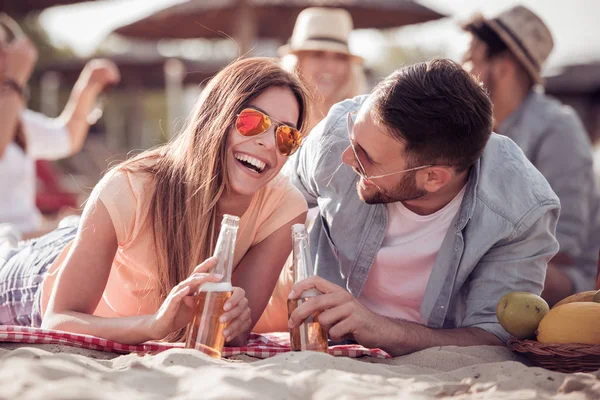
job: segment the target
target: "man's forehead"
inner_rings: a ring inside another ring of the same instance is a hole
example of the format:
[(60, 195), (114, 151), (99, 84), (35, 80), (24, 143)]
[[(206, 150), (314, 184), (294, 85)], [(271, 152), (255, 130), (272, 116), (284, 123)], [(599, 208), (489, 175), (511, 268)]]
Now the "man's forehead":
[(373, 152), (372, 156), (379, 154), (384, 155), (391, 151), (395, 153), (404, 148), (404, 144), (392, 135), (389, 128), (384, 125), (376, 115), (374, 105), (374, 100), (370, 97), (361, 107), (356, 117), (353, 133), (355, 142), (367, 151)]

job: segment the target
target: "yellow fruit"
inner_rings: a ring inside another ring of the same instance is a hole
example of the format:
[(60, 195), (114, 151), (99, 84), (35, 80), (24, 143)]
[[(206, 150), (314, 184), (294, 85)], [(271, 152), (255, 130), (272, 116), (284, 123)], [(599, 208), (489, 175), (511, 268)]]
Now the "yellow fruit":
[(600, 344), (600, 303), (592, 302), (576, 302), (572, 303), (564, 304), (549, 311), (539, 324), (537, 338), (540, 343), (551, 343), (564, 344), (569, 343), (592, 344)]
[(541, 297), (531, 293), (523, 292), (511, 292), (502, 297), (498, 303), (496, 309), (496, 314), (501, 325), (507, 332), (516, 337), (523, 339), (534, 336), (540, 322), (544, 316), (549, 310), (548, 304)]
[(600, 290), (596, 291), (596, 292), (593, 297), (593, 302), (600, 303)]
[[(570, 303), (575, 302), (589, 302), (593, 301), (600, 302), (593, 299), (596, 294), (600, 292), (600, 291), (592, 290), (593, 291), (588, 291), (574, 294), (562, 300), (554, 305), (553, 308), (557, 307), (561, 305)], [(598, 300), (600, 300), (600, 296), (598, 296)]]

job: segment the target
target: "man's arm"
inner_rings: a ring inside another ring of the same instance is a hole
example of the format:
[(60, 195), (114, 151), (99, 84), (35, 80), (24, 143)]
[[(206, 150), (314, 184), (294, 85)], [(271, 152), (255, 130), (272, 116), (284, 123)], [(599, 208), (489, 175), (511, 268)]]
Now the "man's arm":
[(393, 356), (397, 356), (414, 352), (433, 347), (444, 346), (462, 346), (493, 345), (500, 346), (504, 344), (498, 337), (480, 328), (432, 329), (419, 324), (405, 321), (388, 321), (394, 325), (388, 335), (382, 335), (382, 343), (378, 347), (384, 350)]
[(560, 208), (558, 204), (549, 200), (546, 204), (538, 206), (525, 215), (509, 237), (493, 246), (479, 261), (469, 276), (466, 285), (461, 290), (464, 295), (464, 317), (454, 322), (457, 326), (466, 327), (481, 328), (495, 335), (504, 341), (508, 340), (509, 334), (500, 326), (495, 312), (498, 301), (506, 294), (510, 292), (527, 292), (540, 295), (543, 289), (545, 276), (548, 262), (558, 251), (558, 242), (554, 236)]
[(478, 328), (441, 329), (436, 330), (418, 324), (400, 320), (393, 320), (374, 313), (358, 302), (352, 295), (342, 288), (317, 276), (314, 276), (296, 284), (289, 297), (296, 300), (302, 292), (314, 288), (324, 294), (309, 298), (292, 313), (288, 326), (292, 328), (299, 325), (310, 315), (317, 311), (321, 311), (318, 320), (326, 328), (331, 339), (336, 341), (349, 338), (368, 348), (380, 348), (393, 356), (397, 356), (421, 350), (426, 348), (449, 345), (463, 346), (480, 345), (503, 345), (502, 341), (495, 335)]

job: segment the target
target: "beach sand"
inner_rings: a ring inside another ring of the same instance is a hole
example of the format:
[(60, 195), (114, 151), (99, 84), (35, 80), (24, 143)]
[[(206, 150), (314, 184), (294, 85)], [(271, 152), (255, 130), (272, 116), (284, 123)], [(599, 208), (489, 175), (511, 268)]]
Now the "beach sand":
[(370, 358), (353, 359), (314, 353), (285, 353), (262, 361), (246, 356), (239, 356), (226, 360), (216, 360), (194, 350), (174, 349), (155, 355), (118, 355), (58, 345), (29, 345), (1, 344), (0, 349), (0, 399), (197, 399), (363, 399), (367, 398), (388, 399), (600, 399), (600, 372), (593, 374), (564, 374), (526, 365), (527, 361), (504, 347), (481, 346), (464, 348), (452, 347), (433, 348), (409, 355), (385, 360)]

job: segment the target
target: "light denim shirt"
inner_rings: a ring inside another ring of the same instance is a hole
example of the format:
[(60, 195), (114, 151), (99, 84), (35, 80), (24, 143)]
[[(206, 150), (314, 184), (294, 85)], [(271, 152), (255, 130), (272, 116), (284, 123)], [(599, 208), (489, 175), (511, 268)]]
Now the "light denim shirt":
[(498, 129), (498, 133), (508, 136), (518, 144), (528, 158), (545, 177), (561, 201), (561, 212), (557, 227), (556, 236), (560, 246), (560, 251), (569, 255), (574, 261), (574, 266), (563, 267), (573, 282), (576, 292), (594, 289), (596, 280), (598, 253), (600, 246), (600, 198), (594, 176), (591, 143), (582, 124), (572, 109), (540, 93), (532, 91), (516, 111), (505, 120)]
[[(506, 342), (508, 335), (499, 324), (495, 312), (497, 303), (502, 296), (511, 291), (522, 291), (541, 294), (548, 260), (558, 251), (558, 243), (554, 236), (560, 208), (558, 199), (544, 178), (527, 159), (517, 145), (506, 137), (494, 134), (489, 141), (484, 153), (471, 170), (463, 200), (438, 252), (420, 309), (421, 323), (433, 328), (478, 327), (494, 334)], [(320, 211), (310, 235), (310, 244), (317, 274), (345, 288), (356, 298), (360, 295), (376, 255), (381, 246), (387, 226), (387, 210), (384, 204), (368, 205), (359, 199), (356, 189), (357, 176), (352, 169), (341, 162), (341, 154), (348, 147), (347, 112), (358, 110), (367, 96), (361, 96), (335, 105), (325, 120), (315, 127), (300, 150), (288, 162), (285, 172), (306, 197), (310, 207), (318, 206)]]

